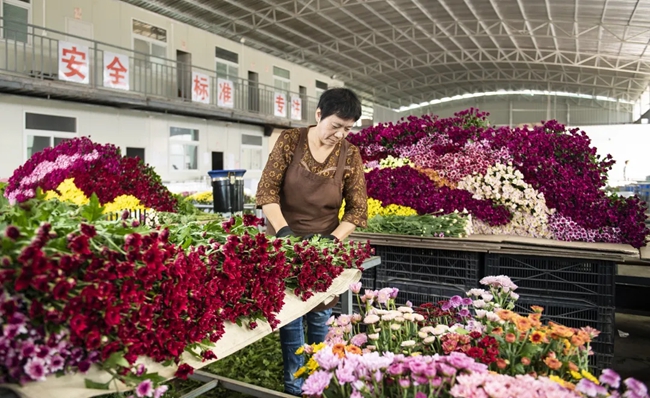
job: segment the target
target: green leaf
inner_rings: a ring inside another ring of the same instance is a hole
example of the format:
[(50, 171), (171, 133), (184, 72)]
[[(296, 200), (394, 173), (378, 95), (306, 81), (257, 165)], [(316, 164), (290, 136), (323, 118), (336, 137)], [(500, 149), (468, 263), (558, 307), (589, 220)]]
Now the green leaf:
[(89, 379), (85, 379), (85, 387), (91, 389), (109, 390), (109, 385), (110, 381), (105, 383), (101, 383), (95, 382)]
[(103, 367), (106, 369), (113, 368), (117, 366), (121, 366), (127, 368), (131, 366), (128, 361), (124, 358), (124, 353), (122, 352), (116, 352), (112, 354), (111, 354), (109, 358), (104, 362)]
[(103, 208), (100, 204), (98, 198), (95, 193), (93, 193), (88, 204), (81, 206), (81, 216), (85, 218), (88, 222), (95, 222), (103, 217)]

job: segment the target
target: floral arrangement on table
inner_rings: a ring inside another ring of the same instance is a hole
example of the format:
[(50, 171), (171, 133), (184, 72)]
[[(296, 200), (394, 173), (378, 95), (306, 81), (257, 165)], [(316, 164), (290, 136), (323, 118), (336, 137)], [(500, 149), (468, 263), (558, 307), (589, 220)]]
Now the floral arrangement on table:
[(505, 276), (485, 277), (481, 282), (487, 289), (471, 289), (465, 297), (455, 296), (447, 300), (414, 308), (410, 303), (400, 307), (396, 303), (397, 289), (389, 288), (361, 293), (361, 284), (355, 284), (350, 287), (356, 294), (362, 313), (333, 317), (329, 320), (330, 328), (325, 343), (302, 346), (297, 352), (307, 357), (306, 365), (298, 370), (295, 377), (305, 377), (303, 393), (311, 397), (452, 397), (456, 398), (525, 396), (530, 397), (648, 397), (646, 386), (634, 379), (625, 379), (626, 393), (618, 391), (621, 386), (620, 376), (608, 368), (597, 378), (588, 371), (589, 343), (598, 336), (598, 331), (588, 327), (574, 329), (550, 322), (545, 325), (541, 320), (543, 308), (534, 306), (531, 314), (521, 315), (511, 311), (518, 297), (514, 291), (517, 287)]
[(349, 136), (348, 140), (359, 148), (365, 163), (368, 196), (385, 207), (395, 205), (412, 209), (419, 215), (440, 215), (466, 210), (472, 217), (472, 231), (482, 234), (509, 234), (569, 241), (625, 243), (638, 248), (646, 244), (646, 238), (650, 232), (644, 223), (647, 206), (636, 197), (628, 198), (608, 195), (605, 189), (607, 174), (614, 162), (610, 156), (599, 158), (586, 133), (577, 129), (570, 130), (556, 121), (548, 121), (532, 128), (490, 127), (487, 121), (487, 114), (472, 108), (447, 118), (426, 116), (408, 118), (397, 123), (379, 124)]
[[(147, 208), (172, 209), (176, 200), (143, 165), (120, 158), (116, 147), (95, 144), (84, 138), (36, 154), (14, 174), (0, 196), (0, 343), (0, 383), (26, 383), (44, 380), (47, 376), (86, 372), (93, 366), (112, 374), (113, 379), (106, 383), (86, 379), (87, 388), (108, 389), (114, 379), (136, 387), (137, 396), (160, 396), (166, 389), (160, 376), (147, 370), (137, 358), (145, 356), (164, 365), (177, 365), (176, 377), (185, 378), (194, 371), (189, 364), (179, 362), (184, 351), (204, 360), (215, 359), (214, 345), (223, 335), (225, 321), (255, 329), (259, 320), (266, 320), (272, 328), (278, 327), (277, 315), (284, 303), (287, 288), (303, 300), (329, 289), (333, 280), (348, 268), (357, 269), (372, 254), (368, 244), (323, 241), (301, 242), (294, 238), (276, 239), (259, 233), (260, 219), (248, 215), (223, 222), (202, 222), (186, 220), (181, 223), (154, 226), (128, 219), (128, 211), (117, 221), (107, 221), (102, 203), (111, 203), (119, 192), (131, 192)], [(56, 196), (42, 193), (62, 185), (73, 190), (70, 180), (89, 199), (82, 204), (58, 200)], [(95, 182), (83, 175), (87, 172), (102, 173)], [(103, 183), (116, 191), (110, 192)]]
[[(35, 154), (24, 164), (14, 171), (4, 192), (10, 203), (23, 202), (36, 196), (36, 191), (40, 188), (43, 192), (54, 191), (58, 197), (62, 193), (57, 191), (59, 187), (65, 190), (73, 189), (72, 185), (82, 192), (85, 199), (95, 194), (101, 204), (109, 204), (117, 199), (131, 201), (135, 205), (134, 197), (140, 202), (142, 206), (160, 211), (172, 212), (176, 210), (177, 200), (162, 183), (160, 178), (150, 166), (146, 165), (138, 158), (122, 157), (119, 147), (109, 144), (97, 144), (85, 136), (65, 141), (52, 148), (47, 148)], [(85, 201), (80, 197), (75, 200), (80, 203)]]

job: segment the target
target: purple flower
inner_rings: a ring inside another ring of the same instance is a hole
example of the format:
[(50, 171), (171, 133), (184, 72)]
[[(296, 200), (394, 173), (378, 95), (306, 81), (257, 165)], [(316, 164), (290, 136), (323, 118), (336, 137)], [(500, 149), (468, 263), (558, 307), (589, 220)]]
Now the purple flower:
[(454, 308), (456, 308), (462, 305), (463, 301), (463, 300), (460, 296), (456, 295), (452, 297), (451, 297), (449, 301), (450, 305)]
[(427, 395), (423, 392), (417, 392), (415, 396), (415, 398), (427, 398)]
[(471, 298), (467, 297), (466, 297), (462, 299), (462, 305), (464, 306), (468, 306), (473, 304), (473, 300)]
[(463, 308), (458, 312), (458, 316), (463, 317), (461, 318), (466, 318), (470, 316), (471, 315), (469, 310), (465, 308)]
[(81, 373), (85, 373), (89, 370), (91, 366), (91, 362), (87, 360), (83, 361), (82, 361), (78, 364), (78, 368)]
[(629, 391), (631, 391), (639, 397), (646, 397), (648, 393), (647, 387), (644, 384), (637, 380), (633, 378), (628, 378), (624, 380), (624, 383)]
[(615, 389), (618, 389), (620, 385), (620, 381), (621, 379), (620, 377), (614, 370), (610, 369), (604, 369), (601, 374), (599, 380), (602, 384), (606, 384)]
[(145, 397), (150, 397), (154, 394), (153, 382), (148, 379), (143, 381), (137, 386), (135, 390), (136, 396), (140, 398)]
[(63, 358), (58, 354), (56, 354), (51, 358), (50, 363), (50, 369), (52, 372), (56, 372), (63, 369), (65, 362)]
[(329, 371), (337, 368), (341, 361), (338, 355), (334, 354), (330, 346), (326, 346), (326, 347), (322, 349), (315, 354), (313, 358), (319, 365), (322, 369)]
[(360, 347), (367, 343), (368, 339), (368, 338), (366, 333), (360, 333), (353, 336), (350, 341), (353, 345)]
[(583, 378), (576, 385), (576, 389), (580, 392), (590, 397), (596, 397), (600, 394), (606, 394), (608, 391), (601, 386), (599, 386), (591, 381)]
[(332, 375), (330, 372), (319, 370), (314, 373), (307, 378), (303, 384), (302, 390), (305, 395), (313, 396), (311, 395), (319, 396), (323, 394), (324, 390), (328, 387), (332, 377)]
[(339, 383), (343, 384), (348, 383), (352, 383), (358, 379), (354, 376), (354, 366), (345, 365), (336, 369), (336, 377)]
[(24, 369), (25, 373), (33, 380), (40, 381), (46, 381), (46, 370), (45, 361), (41, 358), (33, 357), (25, 364)]

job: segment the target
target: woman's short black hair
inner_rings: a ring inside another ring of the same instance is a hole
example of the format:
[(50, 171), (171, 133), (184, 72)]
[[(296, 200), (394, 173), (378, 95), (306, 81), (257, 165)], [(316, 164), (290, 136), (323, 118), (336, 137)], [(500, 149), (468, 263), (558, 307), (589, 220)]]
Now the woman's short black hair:
[(320, 98), (317, 106), (321, 111), (321, 118), (324, 119), (332, 115), (335, 115), (344, 120), (353, 120), (356, 122), (361, 116), (362, 111), (360, 101), (355, 93), (351, 90), (347, 88), (332, 88), (323, 92)]

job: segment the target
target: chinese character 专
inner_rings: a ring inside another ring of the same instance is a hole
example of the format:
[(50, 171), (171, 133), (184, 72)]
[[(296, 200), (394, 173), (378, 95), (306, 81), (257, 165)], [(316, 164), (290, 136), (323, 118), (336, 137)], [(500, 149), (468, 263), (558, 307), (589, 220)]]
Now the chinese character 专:
[(283, 96), (279, 95), (276, 98), (275, 102), (276, 104), (278, 113), (283, 113), (284, 111), (285, 101)]
[(112, 78), (112, 84), (122, 84), (121, 80), (125, 78), (124, 74), (128, 71), (122, 64), (117, 56), (116, 56), (109, 65), (105, 67), (112, 72), (108, 75)]
[(223, 82), (225, 83), (220, 83), (219, 88), (219, 100), (223, 103), (230, 103), (232, 98), (232, 89), (230, 85), (230, 84)]
[[(62, 51), (62, 61), (66, 63), (66, 67), (68, 70), (68, 72), (64, 72), (64, 75), (69, 78), (72, 78), (74, 76), (79, 76), (83, 81), (86, 77), (79, 68), (86, 65), (86, 53), (78, 51), (76, 46), (74, 46), (70, 49), (64, 48)], [(64, 58), (69, 55), (69, 58)]]
[(202, 77), (196, 76), (194, 80), (194, 91), (199, 98), (200, 96), (202, 100), (204, 100), (209, 96), (208, 91), (208, 86), (207, 79), (206, 77)]

